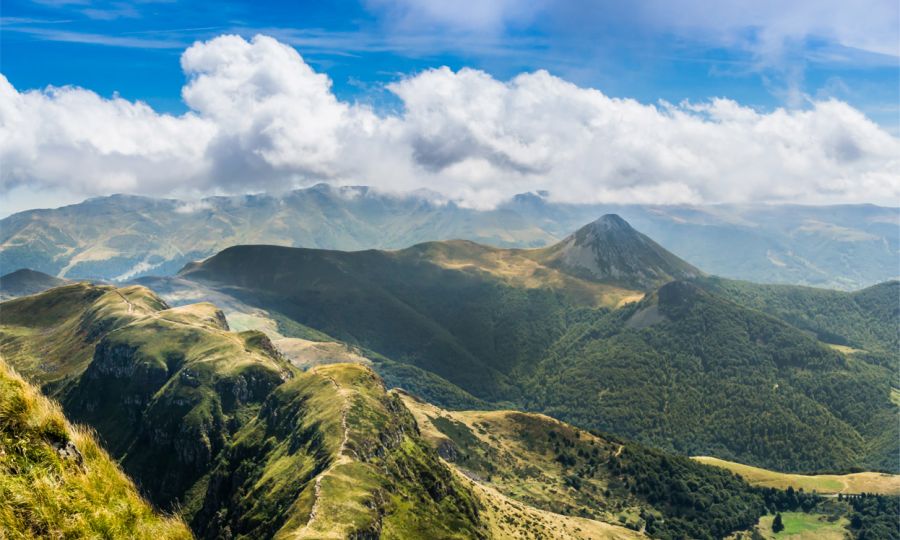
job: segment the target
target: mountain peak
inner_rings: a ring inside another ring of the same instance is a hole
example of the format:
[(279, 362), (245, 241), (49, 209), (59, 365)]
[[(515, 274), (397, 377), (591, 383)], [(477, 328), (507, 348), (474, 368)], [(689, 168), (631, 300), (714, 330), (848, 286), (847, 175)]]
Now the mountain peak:
[(545, 261), (570, 273), (594, 281), (605, 281), (641, 290), (649, 290), (676, 279), (687, 279), (699, 276), (702, 272), (663, 248), (646, 236), (634, 229), (627, 221), (615, 214), (605, 214), (595, 221), (586, 225), (559, 243), (545, 250)]
[(583, 231), (589, 234), (604, 231), (631, 231), (636, 232), (627, 221), (622, 218), (617, 214), (605, 214), (596, 220), (581, 228), (579, 232)]

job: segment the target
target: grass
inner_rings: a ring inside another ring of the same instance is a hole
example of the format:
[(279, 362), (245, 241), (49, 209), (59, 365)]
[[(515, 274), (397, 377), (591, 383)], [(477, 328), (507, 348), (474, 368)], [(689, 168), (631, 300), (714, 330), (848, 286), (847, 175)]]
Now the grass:
[(849, 523), (844, 517), (830, 522), (824, 515), (810, 513), (786, 512), (781, 514), (785, 529), (775, 534), (772, 530), (773, 515), (763, 516), (757, 527), (761, 535), (766, 539), (791, 540), (842, 540), (848, 537), (846, 527)]
[(407, 254), (416, 254), (441, 267), (467, 272), (487, 274), (512, 286), (533, 289), (541, 288), (558, 290), (567, 294), (578, 304), (613, 307), (638, 300), (644, 296), (642, 292), (576, 277), (544, 264), (539, 260), (545, 250), (509, 249), (494, 248), (463, 240), (425, 243), (400, 252)]
[[(619, 523), (621, 518), (634, 523), (642, 508), (635, 501), (619, 491), (609, 496), (610, 479), (603, 464), (618, 450), (619, 446), (546, 416), (515, 411), (447, 411), (421, 401), (405, 393), (398, 392), (415, 417), (424, 438), (437, 448), (443, 448), (455, 467), (468, 477), (514, 501), (548, 513), (589, 518), (594, 521)], [(577, 488), (567, 483), (566, 477), (578, 475), (579, 483)], [(572, 460), (564, 464), (558, 458), (564, 454)]]
[(872, 493), (894, 495), (900, 495), (900, 476), (874, 472), (866, 472), (841, 475), (803, 475), (778, 472), (706, 456), (699, 456), (694, 458), (699, 462), (724, 468), (736, 473), (753, 485), (783, 489), (790, 487), (823, 494), (833, 494), (842, 493), (847, 494)]
[(844, 354), (852, 354), (866, 352), (865, 350), (859, 349), (844, 345), (841, 345), (822, 342), (827, 346)]
[(642, 534), (624, 527), (590, 519), (558, 514), (532, 507), (510, 498), (494, 488), (477, 482), (457, 471), (458, 477), (474, 491), (484, 507), (483, 515), (489, 525), (491, 537), (499, 540), (526, 539), (541, 539), (548, 540), (560, 538), (573, 539), (599, 539), (622, 540), (646, 537)]
[[(89, 431), (69, 424), (56, 404), (47, 399), (13, 372), (0, 359), (0, 529), (2, 537), (12, 539), (45, 538), (112, 538), (155, 539), (188, 539), (191, 535), (185, 524), (177, 518), (159, 515), (139, 495), (134, 485), (100, 447)], [(57, 448), (67, 449), (64, 457)]]

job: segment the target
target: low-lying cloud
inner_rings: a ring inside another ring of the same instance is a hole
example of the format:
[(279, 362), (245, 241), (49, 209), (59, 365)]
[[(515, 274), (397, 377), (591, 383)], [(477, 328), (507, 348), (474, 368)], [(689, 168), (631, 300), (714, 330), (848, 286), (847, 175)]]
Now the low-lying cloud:
[(160, 114), (147, 105), (118, 98), (106, 99), (89, 90), (72, 87), (19, 91), (0, 75), (0, 194), (22, 186), (94, 195), (122, 192), (167, 195), (277, 190), (324, 181), (340, 184), (367, 184), (389, 192), (428, 188), (473, 206), (488, 207), (518, 192), (548, 189), (555, 200), (578, 202), (641, 202), (650, 203), (791, 201), (812, 203), (873, 202), (896, 204), (900, 199), (900, 142), (847, 103), (831, 100), (814, 102), (802, 110), (758, 111), (726, 99), (695, 103), (649, 105), (606, 96), (599, 90), (579, 87), (543, 71), (522, 74), (505, 82), (478, 70), (439, 68), (412, 75), (388, 86), (404, 105), (399, 114), (380, 114), (369, 107), (336, 99), (327, 76), (312, 69), (294, 49), (268, 37), (222, 36), (187, 48), (180, 61), (188, 80), (181, 93), (191, 112), (178, 116)]

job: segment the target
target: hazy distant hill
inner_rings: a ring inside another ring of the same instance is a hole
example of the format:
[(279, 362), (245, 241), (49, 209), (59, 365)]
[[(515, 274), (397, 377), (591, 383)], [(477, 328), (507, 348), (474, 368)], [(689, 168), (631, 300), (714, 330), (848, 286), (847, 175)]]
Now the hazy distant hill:
[[(419, 370), (406, 373), (408, 384), (419, 384), (422, 369), (487, 402), (512, 404), (543, 412), (583, 427), (607, 430), (688, 455), (707, 454), (782, 470), (833, 471), (863, 466), (895, 470), (898, 434), (891, 384), (898, 357), (887, 350), (891, 336), (866, 330), (897, 328), (897, 310), (859, 308), (862, 298), (871, 306), (890, 304), (897, 289), (889, 284), (852, 294), (796, 287), (794, 309), (806, 309), (802, 317), (765, 299), (767, 288), (744, 283), (745, 295), (715, 291), (728, 284), (696, 275), (696, 270), (610, 215), (554, 247), (529, 250), (501, 249), (468, 242), (432, 242), (397, 251), (344, 252), (264, 246), (234, 246), (202, 262), (187, 266), (181, 275), (284, 318)], [(860, 336), (878, 354), (840, 353), (825, 345), (832, 334), (823, 329), (839, 327), (845, 335)], [(591, 235), (615, 225), (616, 234), (601, 235), (605, 243), (600, 250)], [(574, 246), (583, 252), (566, 263), (565, 252)], [(587, 271), (616, 267), (629, 275)]]
[(0, 276), (0, 300), (33, 294), (68, 283), (68, 280), (63, 279), (40, 272), (28, 269), (21, 269), (10, 273)]
[(503, 247), (537, 247), (551, 245), (602, 214), (615, 213), (694, 266), (712, 274), (760, 282), (777, 282), (854, 289), (898, 277), (897, 258), (900, 251), (899, 209), (866, 205), (817, 207), (795, 206), (676, 206), (555, 204), (536, 194), (522, 194), (491, 211), (475, 211), (421, 192), (398, 196), (382, 194), (365, 187), (334, 188), (320, 185), (276, 196), (260, 195), (210, 198), (191, 202), (120, 195), (98, 198), (54, 210), (30, 210), (0, 220), (0, 273), (27, 267), (60, 277), (125, 280), (144, 275), (171, 275), (188, 262), (204, 258), (230, 246), (242, 244), (265, 244), (330, 249), (404, 248), (423, 241), (465, 239)]

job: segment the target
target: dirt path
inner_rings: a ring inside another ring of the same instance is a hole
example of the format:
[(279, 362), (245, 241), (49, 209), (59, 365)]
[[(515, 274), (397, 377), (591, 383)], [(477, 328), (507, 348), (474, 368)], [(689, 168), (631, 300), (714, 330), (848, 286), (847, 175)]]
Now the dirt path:
[(345, 395), (349, 392), (344, 390), (338, 382), (332, 377), (327, 375), (323, 375), (335, 388), (338, 395), (343, 401), (341, 409), (341, 425), (343, 433), (341, 443), (338, 450), (337, 458), (316, 478), (314, 486), (314, 502), (308, 520), (300, 534), (306, 533), (317, 517), (321, 498), (321, 481), (328, 475), (339, 465), (352, 461), (348, 453), (347, 449), (349, 441), (349, 430), (347, 422), (347, 418), (349, 406), (349, 400)]
[(124, 294), (122, 294), (120, 290), (116, 289), (115, 291), (122, 300), (127, 304), (128, 308), (128, 314), (133, 313), (134, 309), (134, 305), (131, 301), (127, 299)]

